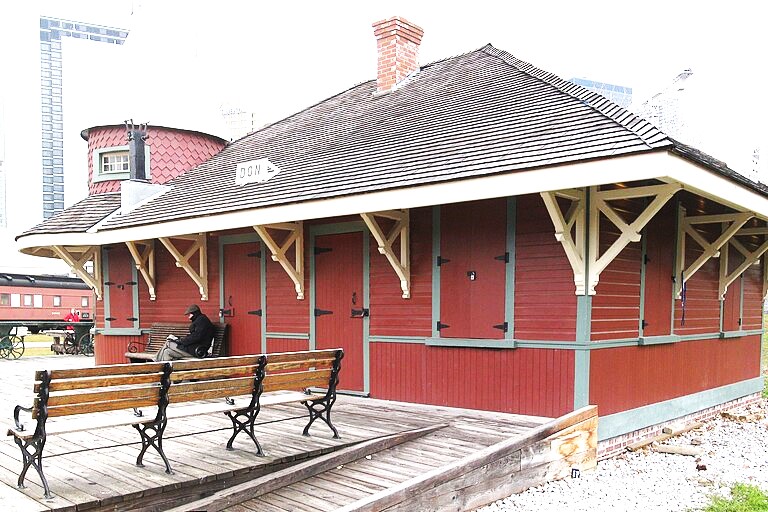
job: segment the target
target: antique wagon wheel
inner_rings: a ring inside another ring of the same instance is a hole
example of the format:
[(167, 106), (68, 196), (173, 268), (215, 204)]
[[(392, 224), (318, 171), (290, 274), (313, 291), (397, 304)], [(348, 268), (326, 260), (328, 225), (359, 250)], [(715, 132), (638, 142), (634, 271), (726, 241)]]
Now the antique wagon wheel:
[(14, 335), (9, 335), (3, 337), (0, 341), (0, 357), (17, 359), (23, 355), (24, 351), (24, 345), (23, 340), (21, 337)]

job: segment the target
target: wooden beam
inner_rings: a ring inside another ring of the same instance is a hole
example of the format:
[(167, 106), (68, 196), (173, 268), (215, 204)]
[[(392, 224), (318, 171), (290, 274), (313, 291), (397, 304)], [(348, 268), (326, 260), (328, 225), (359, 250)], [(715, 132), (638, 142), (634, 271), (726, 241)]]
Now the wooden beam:
[[(406, 299), (410, 298), (410, 253), (409, 246), (410, 232), (409, 209), (378, 212), (360, 213), (361, 217), (377, 241), (379, 253), (385, 256), (399, 278), (402, 292), (402, 298)], [(386, 236), (377, 221), (376, 217), (386, 218), (396, 221), (390, 229)], [(392, 246), (399, 237), (400, 246), (399, 257), (395, 252)]]
[[(73, 251), (73, 248), (62, 246), (51, 246), (52, 251), (61, 259), (67, 263), (75, 274), (83, 280), (87, 285), (91, 287), (96, 295), (97, 300), (101, 300), (103, 295), (103, 288), (101, 270), (101, 246), (95, 246), (83, 248), (79, 251)], [(89, 273), (84, 267), (89, 260), (93, 263), (93, 274)]]
[[(580, 190), (569, 190), (567, 195), (562, 193), (554, 192), (540, 192), (555, 229), (555, 237), (562, 245), (574, 274), (574, 281), (577, 295), (584, 295), (586, 291), (584, 242), (585, 226), (585, 192)], [(557, 196), (567, 198), (572, 202), (565, 217), (557, 201)], [(575, 241), (572, 233), (575, 226)]]
[[(727, 214), (692, 216), (687, 216), (683, 208), (679, 214), (678, 239), (678, 250), (677, 255), (678, 267), (675, 282), (675, 295), (678, 300), (681, 296), (683, 286), (711, 257), (722, 257), (721, 250), (740, 230), (745, 223), (753, 217), (752, 213), (746, 212)], [(718, 223), (722, 225), (720, 234), (712, 243), (705, 239), (693, 226), (701, 224), (711, 224)], [(685, 256), (686, 234), (704, 250), (687, 268), (685, 264)], [(726, 255), (725, 271), (721, 263), (720, 280), (720, 290), (727, 288), (727, 257)]]
[[(755, 251), (750, 252), (737, 239), (730, 239), (729, 244), (735, 246), (744, 256), (744, 260), (729, 275), (727, 271), (728, 267), (728, 244), (726, 244), (725, 249), (721, 251), (720, 262), (719, 296), (720, 300), (724, 300), (729, 285), (745, 272), (751, 266), (757, 262), (768, 250), (768, 240), (764, 241)], [(742, 252), (742, 249), (748, 253)]]
[[(148, 241), (127, 241), (126, 244), (134, 260), (135, 265), (137, 269), (141, 274), (147, 284), (150, 296), (150, 300), (156, 300), (155, 256), (155, 244), (153, 239)], [(144, 248), (139, 250), (139, 244)]]
[[(298, 300), (304, 299), (304, 236), (303, 221), (296, 222), (281, 223), (253, 226), (253, 229), (256, 231), (271, 253), (272, 260), (278, 262), (286, 272), (294, 284)], [(277, 243), (269, 231), (274, 230), (288, 231), (287, 237), (283, 240), (282, 244)], [(286, 255), (287, 251), (293, 244), (295, 247), (294, 263), (291, 263)]]
[[(193, 281), (198, 285), (201, 296), (201, 300), (208, 301), (208, 282), (207, 259), (207, 238), (206, 233), (200, 233), (196, 235), (173, 236), (172, 238), (184, 240), (191, 240), (192, 244), (183, 254), (176, 248), (170, 237), (160, 237), (159, 240), (166, 248), (174, 258), (176, 266), (184, 269)], [(191, 265), (189, 260), (196, 252), (198, 255), (198, 268), (197, 270)]]

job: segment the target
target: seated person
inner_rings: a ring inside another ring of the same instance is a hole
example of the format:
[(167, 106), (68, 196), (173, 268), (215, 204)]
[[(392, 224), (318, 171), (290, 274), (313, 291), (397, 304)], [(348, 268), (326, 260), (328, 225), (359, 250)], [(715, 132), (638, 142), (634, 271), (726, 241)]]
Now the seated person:
[(185, 312), (191, 322), (188, 335), (182, 338), (177, 338), (170, 336), (155, 357), (155, 361), (166, 361), (189, 358), (202, 357), (209, 349), (215, 335), (215, 328), (213, 324), (207, 316), (201, 312), (199, 306), (195, 305), (190, 305)]

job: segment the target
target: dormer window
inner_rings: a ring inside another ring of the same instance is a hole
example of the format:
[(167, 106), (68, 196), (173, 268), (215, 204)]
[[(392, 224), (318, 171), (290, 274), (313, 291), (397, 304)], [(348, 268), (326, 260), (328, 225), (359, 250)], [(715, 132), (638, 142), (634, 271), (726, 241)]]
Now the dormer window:
[[(130, 169), (129, 146), (122, 146), (94, 149), (93, 154), (93, 172), (92, 183), (104, 181), (126, 180), (130, 178)], [(145, 169), (147, 178), (151, 180), (150, 155), (150, 147), (145, 144)]]
[(121, 152), (103, 153), (101, 156), (101, 163), (100, 174), (126, 173), (130, 171), (129, 164), (129, 155), (128, 151), (119, 151)]

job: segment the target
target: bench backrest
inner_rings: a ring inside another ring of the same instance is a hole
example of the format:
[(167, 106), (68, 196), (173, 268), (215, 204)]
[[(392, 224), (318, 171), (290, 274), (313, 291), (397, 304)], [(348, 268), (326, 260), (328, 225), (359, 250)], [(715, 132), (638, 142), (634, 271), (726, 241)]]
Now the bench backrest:
[[(167, 323), (159, 322), (151, 325), (146, 346), (143, 350), (145, 352), (157, 352), (164, 344), (168, 336), (172, 334), (180, 338), (189, 334), (189, 323), (185, 324), (175, 323)], [(211, 357), (221, 357), (226, 356), (226, 344), (229, 324), (214, 323), (215, 329), (215, 333), (211, 353)]]
[(34, 391), (37, 395), (33, 404), (32, 417), (55, 417), (152, 406), (157, 406), (162, 395), (162, 388), (170, 385), (170, 366), (166, 362), (110, 365), (89, 368), (42, 371), (35, 372)]
[(263, 382), (264, 392), (280, 390), (293, 390), (306, 391), (311, 387), (327, 388), (327, 394), (335, 396), (335, 392), (343, 353), (343, 349), (331, 349), (327, 350), (314, 350), (298, 352), (277, 353), (267, 354), (266, 375)]
[(263, 355), (248, 355), (231, 357), (199, 359), (190, 359), (178, 360), (171, 362), (172, 368), (171, 378), (172, 384), (168, 392), (169, 404), (178, 403), (207, 399), (225, 398), (243, 395), (252, 395), (254, 404), (261, 392), (261, 385), (267, 358)]

